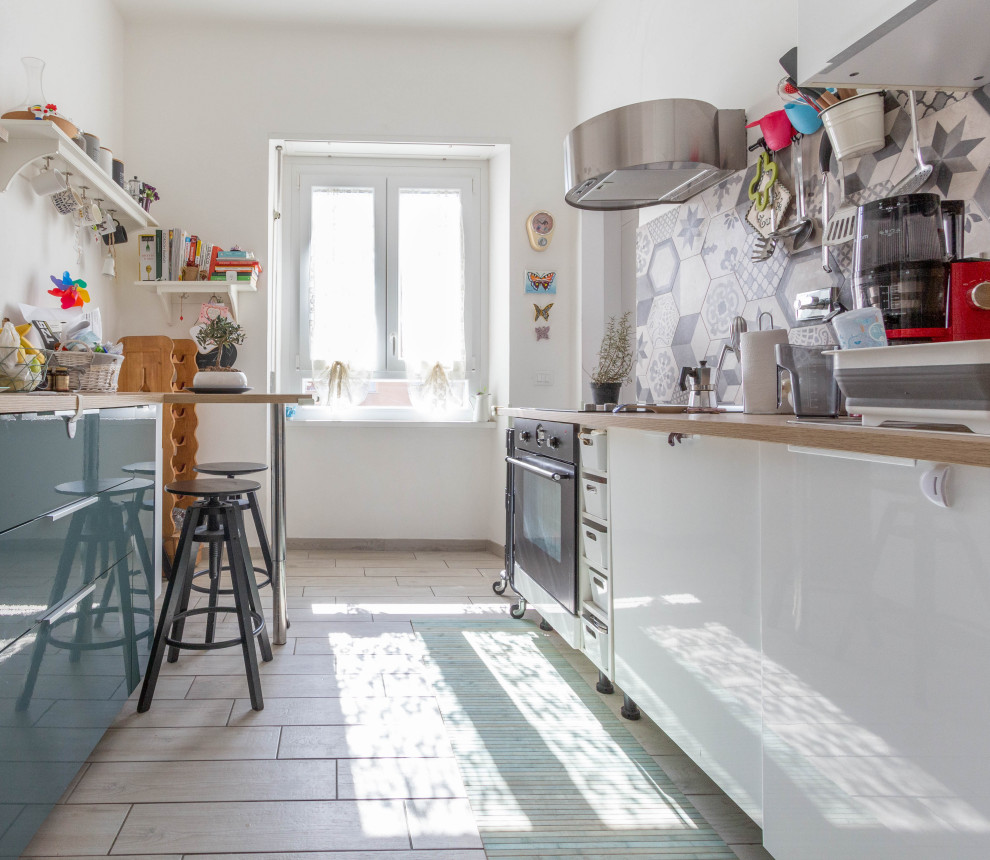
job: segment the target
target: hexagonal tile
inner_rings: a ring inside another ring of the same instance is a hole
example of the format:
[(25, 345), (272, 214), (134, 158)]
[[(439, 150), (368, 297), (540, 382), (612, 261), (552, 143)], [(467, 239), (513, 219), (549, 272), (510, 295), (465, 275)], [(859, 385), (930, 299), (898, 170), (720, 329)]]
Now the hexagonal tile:
[(728, 334), (732, 318), (741, 314), (745, 304), (745, 299), (736, 277), (730, 274), (713, 280), (710, 285), (701, 310), (701, 315), (711, 339), (725, 338)]
[(767, 259), (761, 262), (752, 261), (752, 253), (759, 234), (754, 231), (747, 235), (736, 271), (736, 275), (746, 300), (750, 301), (770, 296), (775, 294), (781, 277), (785, 269), (789, 255), (783, 242), (778, 242), (774, 253)]
[(837, 265), (832, 265), (833, 273), (826, 274), (821, 267), (821, 256), (818, 250), (812, 249), (790, 257), (776, 292), (778, 302), (785, 316), (787, 327), (793, 326), (796, 322), (793, 307), (798, 294), (813, 290), (824, 289), (836, 286), (842, 288), (846, 283)]
[(706, 325), (702, 322), (696, 326), (690, 345), (692, 353), (692, 361), (688, 362), (680, 362), (683, 364), (689, 364), (696, 367), (698, 360), (705, 358), (708, 353), (711, 340)]
[(714, 217), (723, 213), (727, 210), (735, 209), (745, 173), (742, 169), (703, 192), (702, 197), (710, 216)]
[(653, 244), (649, 231), (645, 226), (638, 228), (636, 232), (636, 272), (637, 278), (645, 275), (649, 265)]
[(700, 314), (691, 314), (680, 317), (672, 339), (672, 345), (689, 345), (692, 341), (695, 329), (699, 322), (700, 318)]
[(677, 275), (680, 262), (673, 240), (669, 239), (655, 246), (649, 266), (648, 273), (655, 295), (669, 292), (672, 288)]
[(732, 208), (710, 219), (706, 236), (701, 253), (710, 276), (716, 277), (735, 272), (746, 240), (747, 230), (743, 222), (745, 209), (741, 215), (738, 208)]
[(652, 306), (647, 323), (647, 330), (654, 343), (666, 347), (671, 345), (678, 322), (678, 312), (673, 297), (669, 292), (655, 299)]
[(652, 305), (653, 299), (652, 295), (645, 298), (638, 298), (636, 308), (636, 324), (638, 328), (646, 325)]
[(831, 325), (814, 324), (794, 327), (788, 331), (788, 340), (790, 344), (801, 346), (827, 346), (836, 345), (836, 340)]
[(646, 274), (636, 277), (636, 301), (640, 302), (652, 300), (654, 293), (652, 282)]
[(673, 289), (673, 295), (681, 316), (699, 313), (710, 282), (710, 275), (701, 257), (696, 255), (681, 262)]
[(655, 351), (648, 368), (647, 375), (655, 402), (669, 402), (676, 385), (678, 372), (674, 360), (672, 351), (668, 348), (660, 348)]
[(762, 299), (746, 302), (742, 315), (747, 322), (748, 331), (760, 331), (760, 316), (765, 312), (770, 314), (770, 319), (763, 318), (763, 328), (787, 328), (787, 318), (781, 308), (776, 296), (770, 296)]
[(674, 230), (673, 241), (682, 260), (699, 254), (702, 249), (709, 222), (706, 208), (702, 201), (685, 203), (680, 207), (679, 218)]

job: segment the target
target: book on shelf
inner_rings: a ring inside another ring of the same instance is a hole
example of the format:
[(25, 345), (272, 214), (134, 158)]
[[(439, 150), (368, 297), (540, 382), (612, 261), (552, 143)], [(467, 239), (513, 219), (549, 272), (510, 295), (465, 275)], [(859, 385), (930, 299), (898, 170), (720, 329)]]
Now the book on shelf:
[(227, 273), (215, 273), (208, 279), (212, 282), (236, 282), (240, 284), (257, 283), (257, 276), (255, 273), (243, 272), (229, 272)]

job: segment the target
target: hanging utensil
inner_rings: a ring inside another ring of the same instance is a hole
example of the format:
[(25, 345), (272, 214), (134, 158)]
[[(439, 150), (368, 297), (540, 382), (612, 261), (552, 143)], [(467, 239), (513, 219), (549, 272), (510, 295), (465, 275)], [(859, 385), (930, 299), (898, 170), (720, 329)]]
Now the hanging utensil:
[(908, 90), (908, 101), (910, 113), (913, 145), (916, 162), (914, 169), (897, 184), (891, 191), (890, 196), (894, 196), (912, 193), (921, 188), (931, 175), (933, 171), (933, 166), (925, 163), (921, 151), (918, 133), (917, 111), (914, 90)]
[(804, 245), (814, 231), (814, 221), (807, 216), (805, 202), (805, 191), (803, 169), (802, 136), (796, 135), (792, 145), (792, 171), (795, 183), (796, 205), (796, 219), (794, 223), (777, 230), (771, 235), (775, 238), (793, 237), (793, 249), (797, 250)]
[(819, 155), (823, 184), (823, 269), (827, 272), (831, 271), (827, 261), (828, 247), (844, 244), (854, 238), (856, 220), (857, 206), (846, 202), (844, 175), (842, 171), (841, 162), (839, 162), (840, 204), (834, 215), (829, 218), (828, 207), (828, 186), (827, 177), (830, 170), (830, 163), (832, 155), (832, 144), (827, 134), (823, 134)]

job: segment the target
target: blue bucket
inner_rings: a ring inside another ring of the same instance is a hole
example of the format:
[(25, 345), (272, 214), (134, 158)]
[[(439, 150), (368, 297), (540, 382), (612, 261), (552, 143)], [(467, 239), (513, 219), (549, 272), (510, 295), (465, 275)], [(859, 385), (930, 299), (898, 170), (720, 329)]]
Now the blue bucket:
[(818, 113), (812, 106), (802, 103), (787, 103), (784, 107), (791, 124), (795, 130), (805, 135), (812, 134), (822, 127), (822, 123)]

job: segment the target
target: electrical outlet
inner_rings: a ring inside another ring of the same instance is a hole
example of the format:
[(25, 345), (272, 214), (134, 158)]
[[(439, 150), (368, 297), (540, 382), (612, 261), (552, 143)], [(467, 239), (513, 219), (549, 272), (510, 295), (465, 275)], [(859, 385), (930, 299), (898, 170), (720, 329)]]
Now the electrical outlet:
[(533, 377), (535, 386), (549, 386), (553, 385), (553, 374), (549, 371), (536, 371)]

